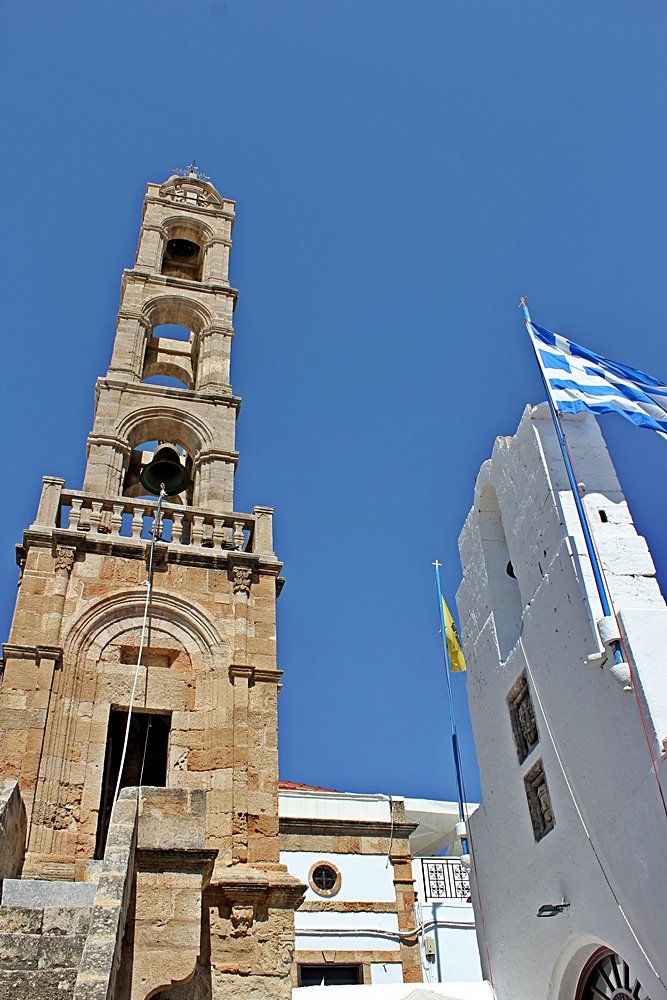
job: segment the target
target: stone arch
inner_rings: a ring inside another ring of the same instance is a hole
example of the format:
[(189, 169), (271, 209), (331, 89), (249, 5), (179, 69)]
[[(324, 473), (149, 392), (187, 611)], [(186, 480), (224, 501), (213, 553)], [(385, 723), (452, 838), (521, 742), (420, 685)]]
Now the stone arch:
[(192, 240), (205, 248), (206, 244), (216, 236), (213, 229), (203, 220), (177, 213), (172, 216), (165, 218), (162, 223), (162, 233), (166, 241), (176, 235)]
[(142, 319), (148, 330), (152, 331), (154, 327), (164, 324), (176, 324), (190, 329), (196, 336), (213, 324), (213, 318), (209, 310), (198, 301), (186, 295), (170, 294), (164, 294), (148, 299), (144, 304), (142, 310)]
[(477, 484), (475, 492), (475, 504), (479, 534), (483, 554), (488, 586), (490, 611), (493, 616), (497, 641), (501, 660), (505, 660), (515, 644), (521, 629), (523, 604), (519, 587), (508, 546), (496, 490), (488, 477), (482, 477)]
[[(65, 644), (63, 653), (64, 661), (78, 663), (89, 658), (95, 648), (101, 649), (116, 634), (127, 629), (143, 619), (147, 591), (143, 587), (132, 590), (126, 590), (102, 599), (87, 609), (70, 629)], [(198, 662), (203, 669), (211, 670), (215, 659), (231, 655), (231, 645), (220, 633), (206, 612), (193, 602), (165, 592), (153, 591), (151, 603), (151, 619), (159, 622), (182, 643), (194, 665)]]
[(201, 220), (179, 214), (163, 220), (161, 233), (162, 239), (160, 269), (162, 274), (191, 281), (201, 281), (206, 247), (214, 236), (211, 227)]
[(142, 382), (154, 376), (168, 376), (181, 382), (184, 388), (190, 389), (194, 388), (194, 384), (191, 361), (185, 358), (181, 359), (173, 359), (168, 361), (158, 356), (158, 352), (148, 350), (143, 368), (142, 377)]
[(212, 447), (214, 440), (212, 429), (206, 422), (187, 410), (168, 406), (160, 406), (146, 407), (133, 411), (125, 416), (118, 427), (118, 435), (132, 448), (144, 441), (167, 440), (184, 448), (194, 460), (202, 450)]
[(130, 445), (124, 463), (121, 493), (126, 496), (143, 496), (145, 492), (139, 481), (139, 473), (150, 454), (136, 448), (146, 442), (166, 441), (183, 449), (185, 467), (191, 478), (191, 483), (186, 493), (186, 502), (191, 504), (195, 491), (195, 482), (198, 477), (198, 459), (202, 453), (213, 445), (213, 432), (207, 423), (186, 409), (166, 406), (145, 407), (126, 415), (119, 425), (119, 435)]

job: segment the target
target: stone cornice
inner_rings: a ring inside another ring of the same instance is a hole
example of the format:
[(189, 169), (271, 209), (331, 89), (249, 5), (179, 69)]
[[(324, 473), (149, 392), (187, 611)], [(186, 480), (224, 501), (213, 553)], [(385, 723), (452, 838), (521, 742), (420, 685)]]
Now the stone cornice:
[(123, 274), (123, 282), (128, 277), (144, 283), (150, 282), (155, 285), (160, 285), (165, 287), (196, 292), (207, 292), (213, 295), (222, 294), (233, 299), (235, 304), (238, 297), (238, 289), (234, 288), (229, 285), (213, 281), (207, 282), (197, 281), (159, 274), (154, 272), (147, 273), (132, 269), (124, 269)]
[(293, 908), (302, 900), (307, 887), (287, 872), (263, 871), (253, 869), (246, 865), (237, 865), (230, 869), (228, 875), (225, 869), (216, 872), (206, 892), (206, 905), (215, 905), (216, 900), (228, 899), (251, 903), (257, 900), (267, 900)]
[(259, 668), (251, 664), (232, 664), (229, 668), (229, 674), (231, 678), (238, 677), (247, 678), (251, 683), (258, 682), (266, 682), (279, 684), (284, 672), (281, 670), (265, 668)]
[(166, 397), (183, 401), (203, 401), (208, 403), (212, 402), (235, 408), (238, 412), (241, 406), (242, 398), (231, 394), (227, 394), (156, 385), (148, 383), (135, 381), (128, 381), (107, 376), (98, 378), (96, 384), (96, 392), (100, 389), (112, 389), (141, 395)]
[(396, 840), (407, 839), (413, 831), (417, 829), (418, 823), (396, 823), (392, 824), (390, 820), (384, 821), (370, 821), (346, 820), (333, 818), (297, 817), (288, 817), (280, 816), (279, 821), (280, 833), (313, 836), (368, 837), (379, 837)]
[[(148, 194), (145, 198), (145, 204), (154, 204), (162, 206), (167, 206), (172, 210), (183, 208), (182, 215), (186, 217), (201, 214), (207, 216), (218, 217), (223, 218), (233, 223), (235, 220), (235, 214), (225, 209), (218, 207), (197, 205), (186, 202), (176, 202), (171, 198), (156, 196)], [(224, 201), (235, 206), (235, 201), (225, 198)]]
[(136, 864), (137, 870), (145, 872), (165, 872), (202, 873), (204, 887), (208, 885), (213, 871), (214, 864), (218, 854), (218, 850), (164, 849), (148, 849), (138, 848), (136, 854)]
[(61, 646), (36, 645), (30, 645), (2, 643), (3, 657), (6, 662), (8, 658), (17, 659), (26, 659), (39, 662), (43, 659), (55, 661), (60, 661), (63, 654), (63, 650)]
[(360, 913), (364, 912), (383, 913), (397, 913), (397, 902), (383, 902), (371, 901), (363, 902), (357, 901), (347, 902), (330, 899), (328, 900), (312, 900), (304, 901), (298, 910), (302, 912), (323, 912)]
[[(150, 544), (149, 540), (74, 529), (54, 528), (33, 526), (25, 530), (23, 537), (23, 545), (16, 548), (27, 552), (31, 545), (52, 550), (54, 545), (76, 546), (80, 551), (98, 553), (132, 559), (145, 559)], [(212, 549), (205, 546), (184, 545), (161, 542), (166, 552), (166, 563), (215, 569), (226, 570), (241, 556), (245, 562), (251, 565), (255, 574), (277, 577), (282, 568), (283, 564), (265, 554), (238, 552), (234, 550)]]

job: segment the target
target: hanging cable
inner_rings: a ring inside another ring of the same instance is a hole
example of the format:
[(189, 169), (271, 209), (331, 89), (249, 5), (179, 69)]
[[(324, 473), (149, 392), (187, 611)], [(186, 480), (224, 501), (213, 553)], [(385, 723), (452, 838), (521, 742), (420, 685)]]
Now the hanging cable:
[(112, 805), (112, 809), (118, 799), (126, 759), (132, 714), (144, 646), (152, 596), (155, 542), (160, 537), (161, 529), (161, 522), (162, 502), (166, 495), (164, 485), (162, 483), (151, 533), (151, 540), (149, 552), (148, 576), (145, 582), (146, 594), (138, 655), (128, 709), (126, 726), (117, 782)]
[(526, 670), (531, 682), (531, 687), (537, 702), (561, 772), (578, 817), (601, 872), (622, 917), (632, 937), (651, 970), (661, 985), (667, 989), (667, 984), (663, 979), (648, 955), (634, 930), (612, 885), (602, 861), (594, 844), (578, 803), (573, 789), (569, 780), (540, 696), (522, 639), (520, 636), (519, 641), (526, 665)]

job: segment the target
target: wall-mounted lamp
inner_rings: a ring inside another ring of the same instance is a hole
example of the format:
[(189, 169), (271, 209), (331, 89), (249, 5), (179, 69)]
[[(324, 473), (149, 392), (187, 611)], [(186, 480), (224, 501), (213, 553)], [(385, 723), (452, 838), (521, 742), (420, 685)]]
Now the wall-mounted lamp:
[(543, 904), (537, 911), (537, 917), (552, 917), (561, 913), (571, 905), (564, 899), (558, 904)]

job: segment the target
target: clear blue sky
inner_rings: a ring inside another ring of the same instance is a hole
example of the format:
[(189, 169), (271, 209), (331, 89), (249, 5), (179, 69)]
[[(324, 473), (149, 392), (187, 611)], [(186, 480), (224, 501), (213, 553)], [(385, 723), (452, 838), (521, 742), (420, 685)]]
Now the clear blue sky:
[[(3, 393), (5, 486), (1, 546), (5, 638), (15, 594), (13, 547), (33, 517), (42, 474), (57, 474), (80, 486), (96, 377), (108, 368), (122, 268), (133, 264), (144, 188), (195, 158), (225, 196), (238, 200), (231, 280), (240, 288), (232, 369), (234, 389), (245, 398), (238, 430), (237, 510), (268, 503), (277, 507), (277, 548), (288, 580), (279, 604), (279, 654), (286, 684), (280, 698), (282, 776), (338, 788), (448, 797), (455, 795), (439, 649), (431, 561), (440, 558), (450, 603), (460, 578), (456, 539), (472, 500), (474, 478), (496, 435), (513, 433), (526, 402), (543, 396), (516, 304), (526, 293), (535, 320), (626, 363), (667, 378), (665, 315), (667, 13), (662, 0), (564, 0), (560, 3), (423, 0), (150, 0), (89, 4), (65, 2), (11, 4), (4, 13)], [(667, 445), (611, 415), (602, 424), (634, 513), (666, 581), (665, 509)], [(471, 796), (478, 795), (461, 675), (454, 678)]]

